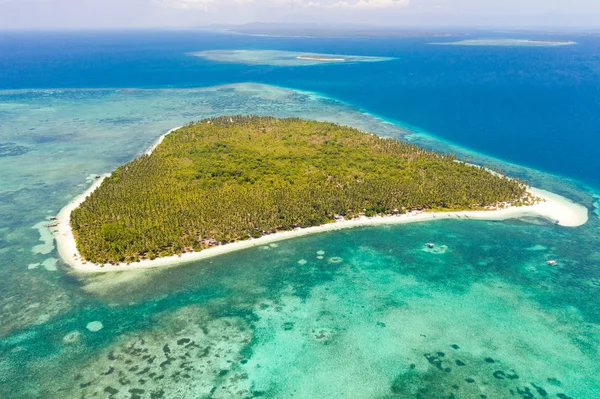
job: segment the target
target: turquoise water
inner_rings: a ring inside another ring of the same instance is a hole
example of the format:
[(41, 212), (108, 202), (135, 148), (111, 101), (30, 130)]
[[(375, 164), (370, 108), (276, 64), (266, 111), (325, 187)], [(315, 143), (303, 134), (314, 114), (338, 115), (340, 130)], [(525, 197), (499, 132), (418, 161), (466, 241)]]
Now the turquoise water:
[[(527, 56), (512, 49), (446, 49), (422, 44), (426, 39), (362, 41), (222, 37), (177, 33), (164, 34), (131, 34), (124, 48), (116, 35), (27, 36), (20, 42), (0, 39), (0, 87), (17, 89), (0, 91), (0, 398), (478, 398), (599, 398), (600, 394), (600, 225), (594, 190), (598, 189), (597, 126), (597, 64), (594, 38), (577, 38), (583, 44), (564, 50), (535, 50)], [(295, 239), (172, 268), (94, 275), (76, 275), (59, 260), (53, 241), (43, 224), (100, 175), (144, 152), (163, 132), (190, 121), (222, 114), (251, 114), (293, 116), (344, 123), (383, 136), (405, 139), (439, 151), (449, 151), (526, 179), (531, 184), (566, 196), (590, 208), (590, 222), (578, 228), (563, 228), (539, 219), (486, 222), (459, 220), (348, 230)], [(186, 51), (242, 47), (399, 57), (394, 61), (356, 65), (294, 68), (217, 64), (184, 55)], [(23, 89), (31, 87), (101, 87), (96, 89)], [(215, 86), (220, 83), (254, 81), (283, 86), (249, 83)], [(518, 162), (526, 159), (530, 169), (502, 159)], [(160, 89), (127, 89), (125, 84)], [(561, 143), (566, 131), (575, 139)], [(557, 259), (557, 266), (547, 266), (547, 259)], [(426, 249), (426, 242), (436, 242), (434, 250)], [(175, 34), (182, 43), (171, 44)]]
[[(409, 398), (548, 397), (594, 398), (600, 396), (600, 305), (600, 222), (595, 217), (578, 229), (561, 228), (540, 220), (485, 222), (448, 220), (422, 224), (348, 230), (292, 240), (168, 269), (81, 276), (73, 273), (58, 260), (52, 241), (41, 241), (42, 223), (91, 183), (90, 174), (105, 173), (144, 150), (165, 131), (193, 119), (225, 113), (253, 113), (282, 116), (298, 116), (347, 123), (386, 136), (404, 138), (447, 150), (448, 145), (406, 130), (327, 98), (270, 86), (247, 84), (204, 89), (15, 91), (0, 93), (0, 111), (2, 151), (0, 185), (2, 199), (0, 293), (2, 321), (0, 328), (0, 396), (10, 398), (112, 397), (117, 398), (246, 397)], [(593, 197), (575, 184), (546, 174), (468, 153), (481, 162), (494, 163), (528, 178), (543, 188), (555, 188), (591, 207)], [(424, 242), (438, 243), (436, 251), (427, 250)], [(556, 267), (545, 265), (549, 258), (559, 260)]]

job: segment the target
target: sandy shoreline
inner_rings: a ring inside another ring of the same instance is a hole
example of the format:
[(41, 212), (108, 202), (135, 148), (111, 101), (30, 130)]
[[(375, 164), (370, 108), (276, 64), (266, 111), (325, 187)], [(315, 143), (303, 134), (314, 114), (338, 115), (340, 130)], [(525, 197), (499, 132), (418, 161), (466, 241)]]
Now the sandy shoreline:
[(180, 126), (170, 130), (166, 133), (160, 136), (153, 144), (145, 153), (145, 155), (150, 155), (159, 144), (161, 144), (165, 137), (169, 134), (173, 132), (182, 128), (184, 126)]
[[(70, 214), (110, 175), (106, 174), (97, 180), (83, 193), (71, 201), (57, 216), (58, 225), (54, 233), (60, 258), (76, 271), (84, 273), (113, 272), (149, 268), (172, 266), (208, 258), (240, 250), (313, 234), (357, 227), (390, 225), (449, 219), (496, 220), (503, 220), (524, 217), (543, 217), (562, 226), (573, 227), (582, 225), (588, 221), (588, 209), (552, 192), (533, 188), (527, 190), (544, 201), (534, 205), (493, 210), (449, 212), (411, 212), (404, 215), (368, 217), (363, 216), (357, 219), (340, 221), (324, 225), (271, 234), (255, 239), (251, 239), (214, 247), (197, 252), (187, 253), (181, 255), (141, 261), (129, 264), (109, 265), (100, 265), (82, 261), (76, 246), (70, 224)], [(145, 154), (150, 154), (162, 141), (166, 135), (178, 129), (178, 127), (161, 136)]]

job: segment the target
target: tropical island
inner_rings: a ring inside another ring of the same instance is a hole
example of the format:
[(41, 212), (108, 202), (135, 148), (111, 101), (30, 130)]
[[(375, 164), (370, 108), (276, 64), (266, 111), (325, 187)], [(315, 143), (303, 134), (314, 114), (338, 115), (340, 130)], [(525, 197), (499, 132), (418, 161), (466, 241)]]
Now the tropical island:
[(469, 46), (485, 46), (500, 47), (504, 46), (509, 47), (554, 47), (574, 45), (578, 43), (570, 40), (536, 39), (511, 39), (497, 38), (495, 39), (473, 39), (450, 42), (443, 42), (429, 43), (433, 45)]
[(88, 271), (135, 266), (150, 267), (194, 260), (256, 245), (316, 232), (374, 224), (396, 223), (457, 217), (480, 219), (503, 219), (530, 214), (551, 218), (565, 214), (564, 225), (578, 225), (587, 221), (587, 211), (542, 191), (533, 191), (521, 180), (506, 177), (501, 171), (471, 166), (452, 155), (428, 151), (410, 143), (377, 136), (350, 127), (295, 118), (282, 119), (252, 116), (235, 116), (208, 119), (175, 129), (162, 136), (153, 149), (101, 179), (59, 214), (56, 235), (59, 251), (64, 260), (79, 270)]

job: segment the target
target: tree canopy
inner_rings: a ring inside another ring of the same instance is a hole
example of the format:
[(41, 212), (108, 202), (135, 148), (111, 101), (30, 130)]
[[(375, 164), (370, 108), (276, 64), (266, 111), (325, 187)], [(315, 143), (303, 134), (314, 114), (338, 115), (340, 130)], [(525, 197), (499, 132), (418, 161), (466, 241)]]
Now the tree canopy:
[(405, 142), (380, 137), (344, 126), (295, 118), (282, 119), (252, 116), (218, 117), (190, 124), (166, 136), (150, 155), (144, 155), (116, 169), (71, 215), (71, 223), (82, 258), (97, 263), (131, 262), (204, 249), (214, 245), (257, 237), (274, 232), (329, 223), (340, 217), (350, 218), (360, 215), (390, 215), (418, 209), (436, 211), (480, 209), (506, 202), (523, 204), (529, 201), (524, 182), (457, 161), (455, 155), (435, 153)]

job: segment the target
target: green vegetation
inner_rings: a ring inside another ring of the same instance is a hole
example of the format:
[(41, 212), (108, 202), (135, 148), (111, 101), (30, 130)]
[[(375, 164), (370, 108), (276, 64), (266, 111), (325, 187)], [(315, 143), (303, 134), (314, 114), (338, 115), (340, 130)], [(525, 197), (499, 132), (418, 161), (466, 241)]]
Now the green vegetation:
[(453, 155), (435, 153), (401, 141), (380, 138), (355, 129), (334, 124), (296, 119), (239, 116), (218, 118), (191, 124), (168, 135), (151, 155), (144, 155), (118, 168), (70, 216), (81, 257), (96, 263), (128, 262), (201, 250), (213, 245), (261, 236), (272, 232), (333, 222), (338, 217), (352, 218), (359, 215), (394, 214), (416, 209), (439, 210), (479, 209), (505, 202), (528, 202), (525, 183), (458, 162)]

